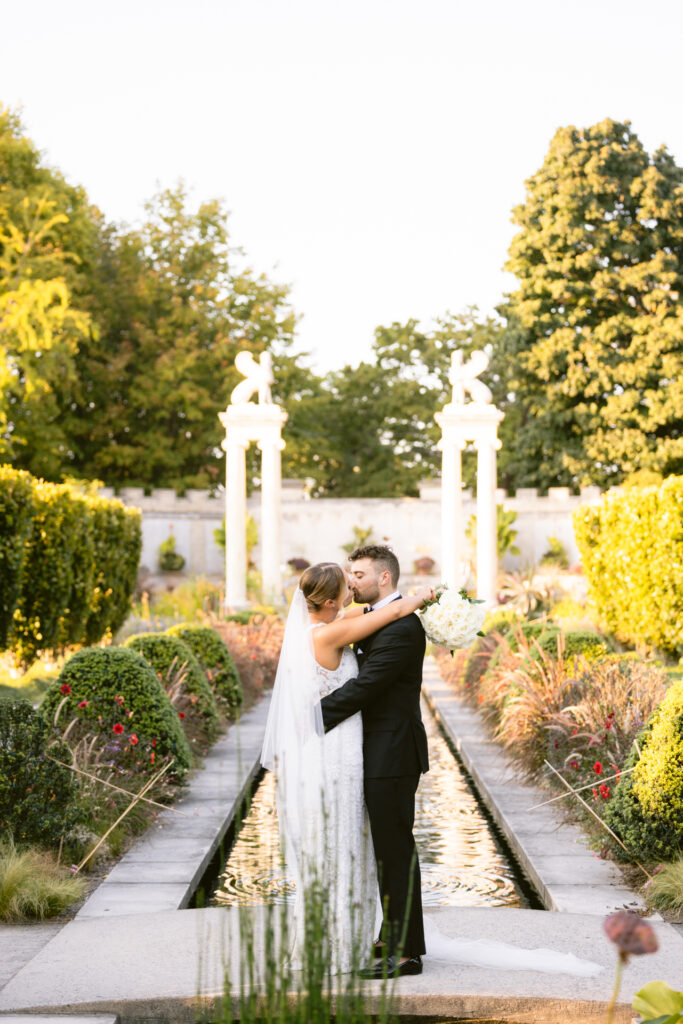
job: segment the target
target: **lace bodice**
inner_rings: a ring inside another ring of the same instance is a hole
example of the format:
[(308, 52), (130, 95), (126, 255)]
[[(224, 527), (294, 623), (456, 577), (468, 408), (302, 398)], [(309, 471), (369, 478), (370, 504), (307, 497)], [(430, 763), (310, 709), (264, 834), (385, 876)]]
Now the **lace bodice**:
[[(332, 692), (357, 673), (358, 667), (356, 656), (350, 647), (344, 647), (340, 662), (336, 669), (331, 670), (326, 668), (315, 661), (315, 671), (319, 686), (319, 692), (321, 697)], [(322, 623), (315, 623), (310, 626), (311, 631), (324, 624)]]

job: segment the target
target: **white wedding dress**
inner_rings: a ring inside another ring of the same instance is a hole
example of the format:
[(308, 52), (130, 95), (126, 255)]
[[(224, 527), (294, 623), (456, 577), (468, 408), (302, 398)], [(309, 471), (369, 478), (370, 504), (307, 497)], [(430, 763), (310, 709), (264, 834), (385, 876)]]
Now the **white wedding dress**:
[[(289, 613), (266, 728), (261, 759), (263, 766), (276, 773), (278, 817), (287, 866), (297, 885), (290, 961), (293, 968), (301, 968), (312, 946), (322, 944), (322, 956), (332, 973), (345, 973), (366, 962), (382, 922), (376, 868), (363, 792), (363, 738), (361, 713), (356, 713), (325, 735), (319, 700), (358, 673), (357, 659), (350, 649), (344, 649), (338, 669), (328, 671), (315, 661), (312, 638), (313, 630), (303, 595), (297, 587)], [(527, 970), (593, 977), (603, 969), (598, 965), (567, 953), (546, 949), (530, 949), (492, 941), (458, 939), (441, 934), (434, 921), (425, 920), (429, 960), (505, 970)]]
[[(323, 798), (319, 807), (320, 814), (312, 814), (308, 821), (306, 849), (316, 851), (315, 863), (308, 868), (325, 893), (326, 915), (328, 923), (327, 952), (332, 973), (345, 973), (365, 964), (370, 954), (375, 933), (381, 922), (376, 866), (363, 790), (363, 736), (361, 713), (356, 713), (327, 733), (323, 741)], [(316, 662), (314, 667), (317, 683), (317, 694), (321, 698), (358, 674), (357, 659), (352, 649), (344, 648), (339, 666), (334, 670), (328, 670)], [(298, 966), (302, 962), (306, 931), (305, 885), (298, 885), (294, 917), (295, 931), (291, 963)]]
[(332, 974), (348, 972), (367, 963), (381, 918), (376, 868), (363, 791), (363, 738), (361, 714), (356, 713), (325, 735), (319, 700), (359, 672), (355, 654), (345, 647), (338, 668), (328, 671), (315, 660), (312, 637), (316, 624), (311, 624), (303, 595), (297, 589), (290, 610), (269, 713), (261, 760), (264, 766), (276, 773), (278, 818), (288, 872), (294, 877), (296, 892), (290, 962), (293, 968), (301, 968), (313, 945), (318, 947)]

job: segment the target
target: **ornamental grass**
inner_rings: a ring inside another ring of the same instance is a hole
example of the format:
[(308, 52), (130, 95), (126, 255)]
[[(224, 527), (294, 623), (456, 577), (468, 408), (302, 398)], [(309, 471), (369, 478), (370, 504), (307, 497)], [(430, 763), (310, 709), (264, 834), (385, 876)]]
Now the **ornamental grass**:
[(11, 842), (5, 842), (0, 848), (0, 921), (11, 923), (54, 917), (83, 896), (86, 884), (81, 879), (72, 877), (50, 854), (31, 849), (19, 852)]
[(683, 858), (679, 858), (671, 863), (662, 864), (644, 888), (644, 895), (649, 907), (656, 910), (673, 912), (679, 914), (683, 913)]

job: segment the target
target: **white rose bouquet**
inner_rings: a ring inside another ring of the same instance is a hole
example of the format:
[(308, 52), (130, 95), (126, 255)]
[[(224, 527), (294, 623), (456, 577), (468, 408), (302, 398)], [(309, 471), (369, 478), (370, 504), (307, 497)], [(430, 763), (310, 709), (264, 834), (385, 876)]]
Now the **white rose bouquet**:
[(434, 600), (426, 602), (425, 607), (417, 612), (429, 641), (439, 646), (445, 647), (451, 650), (470, 647), (481, 633), (481, 628), (486, 614), (482, 602), (468, 598), (464, 590), (457, 591), (448, 589), (444, 584), (436, 588), (436, 596)]

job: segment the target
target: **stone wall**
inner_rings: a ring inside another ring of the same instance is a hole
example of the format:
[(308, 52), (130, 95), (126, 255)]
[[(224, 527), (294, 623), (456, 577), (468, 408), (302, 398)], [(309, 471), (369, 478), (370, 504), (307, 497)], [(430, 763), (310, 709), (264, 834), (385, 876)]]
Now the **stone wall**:
[[(341, 545), (353, 539), (353, 526), (372, 528), (372, 541), (391, 543), (407, 575), (412, 572), (412, 562), (423, 555), (435, 559), (437, 575), (440, 567), (440, 485), (438, 480), (423, 485), (419, 498), (309, 499), (300, 481), (282, 481), (282, 563), (293, 557), (304, 557), (310, 562), (344, 559)], [(158, 546), (172, 531), (176, 539), (176, 548), (186, 559), (186, 572), (193, 575), (223, 576), (223, 551), (215, 545), (213, 534), (224, 516), (224, 495), (212, 497), (206, 491), (190, 490), (181, 498), (173, 490), (159, 489), (146, 496), (141, 488), (126, 488), (117, 495), (125, 504), (140, 507), (143, 515), (143, 540), (142, 565), (156, 572)], [(579, 559), (572, 528), (572, 512), (578, 505), (599, 501), (600, 488), (590, 487), (573, 496), (567, 488), (552, 488), (542, 497), (534, 489), (519, 489), (513, 497), (497, 491), (498, 502), (517, 513), (515, 526), (520, 556), (505, 556), (504, 568), (520, 568), (537, 563), (547, 548), (549, 535), (558, 537), (566, 547), (571, 564)], [(475, 501), (470, 491), (464, 491), (464, 522), (475, 512)], [(248, 499), (249, 513), (260, 522), (260, 495), (256, 494)], [(113, 490), (106, 488), (99, 493), (113, 497)], [(260, 552), (257, 546), (254, 560), (260, 565)]]

